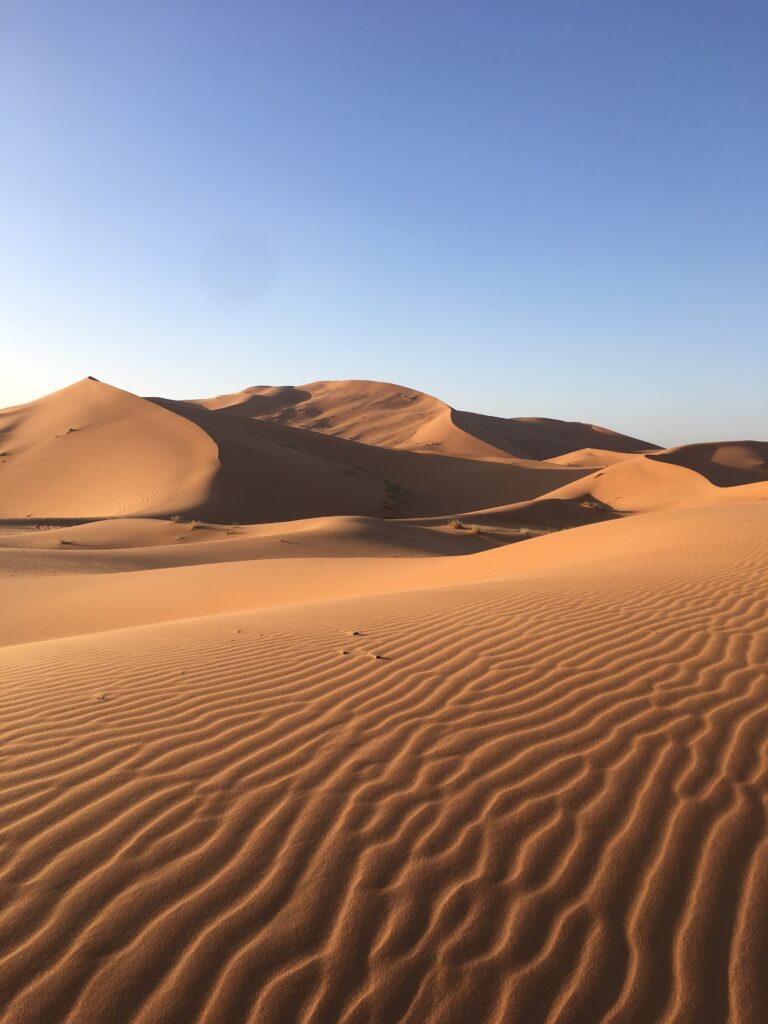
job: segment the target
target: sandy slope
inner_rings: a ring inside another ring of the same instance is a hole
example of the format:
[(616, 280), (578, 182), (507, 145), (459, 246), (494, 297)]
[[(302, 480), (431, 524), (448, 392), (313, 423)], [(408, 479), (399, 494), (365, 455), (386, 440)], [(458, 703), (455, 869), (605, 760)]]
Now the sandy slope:
[(458, 529), (444, 522), (380, 520), (361, 517), (328, 517), (280, 523), (236, 527), (152, 519), (101, 520), (72, 526), (37, 529), (26, 527), (0, 528), (0, 593), (7, 586), (10, 600), (18, 607), (20, 591), (14, 585), (20, 577), (107, 574), (238, 561), (320, 558), (328, 559), (425, 557), (468, 554), (529, 538), (530, 533), (513, 523), (496, 527)]
[(675, 508), (692, 508), (713, 505), (730, 505), (768, 500), (768, 445), (750, 441), (707, 445), (690, 445), (633, 457), (607, 466), (599, 471), (551, 492), (546, 498), (579, 502), (595, 500), (619, 512), (644, 512)]
[(649, 458), (670, 464), (682, 466), (697, 472), (719, 487), (729, 487), (768, 481), (768, 442), (748, 441), (736, 441), (692, 444), (649, 453)]
[[(550, 458), (547, 461), (553, 464), (573, 467), (584, 468), (602, 469), (609, 465), (624, 461), (631, 456), (628, 452), (611, 451), (603, 449), (585, 448), (576, 451), (572, 451), (562, 455)], [(633, 453), (637, 455), (642, 453)]]
[(215, 521), (268, 522), (303, 517), (357, 514), (394, 517), (449, 515), (498, 502), (504, 496), (509, 500), (526, 500), (584, 475), (588, 470), (554, 466), (548, 463), (504, 457), (497, 460), (418, 453), (366, 444), (316, 431), (209, 410), (195, 404), (156, 399), (162, 407), (197, 425), (217, 443), (221, 465), (208, 500), (194, 511), (202, 518)]
[[(3, 728), (0, 1017), (4, 1024), (69, 1021), (78, 1024), (212, 1022), (465, 1022), (762, 1023), (768, 1016), (763, 966), (768, 955), (768, 745), (768, 537), (766, 507), (756, 504), (664, 512), (592, 526), (465, 558), (332, 560), (337, 569), (285, 598), (303, 603), (263, 608), (270, 565), (298, 574), (322, 559), (211, 565), (104, 576), (112, 595), (94, 594), (91, 606), (119, 608), (121, 585), (141, 581), (126, 608), (139, 606), (176, 574), (174, 602), (157, 601), (144, 625), (14, 646), (0, 650)], [(38, 587), (39, 627), (57, 600), (55, 579), (23, 581)], [(400, 576), (379, 579), (380, 595), (363, 589), (387, 566)], [(332, 588), (345, 565), (347, 596)]]
[(521, 458), (545, 459), (592, 445), (624, 453), (654, 448), (652, 444), (595, 425), (542, 418), (501, 418), (457, 410), (430, 395), (394, 384), (372, 381), (347, 380), (315, 382), (297, 387), (253, 387), (235, 394), (196, 400), (194, 404), (227, 414), (273, 422), (350, 439), (373, 445), (420, 452), (429, 451), (472, 458), (498, 458), (508, 455)]
[(217, 523), (267, 522), (335, 515), (405, 516), (454, 514), (468, 509), (532, 498), (583, 475), (587, 471), (507, 458), (468, 458), (428, 455), (377, 447), (318, 432), (209, 410), (193, 404), (138, 397), (90, 378), (27, 405), (0, 412), (0, 519), (99, 518), (116, 515), (169, 515), (181, 513)]
[(134, 395), (89, 378), (26, 405), (0, 411), (0, 518), (95, 516), (172, 512), (178, 508), (194, 507), (205, 499), (218, 466), (217, 450), (211, 439), (194, 425)]
[(648, 453), (624, 454), (588, 449), (547, 461), (587, 469), (590, 465), (595, 471), (540, 497), (462, 514), (458, 517), (461, 521), (479, 526), (510, 527), (514, 525), (563, 529), (635, 514), (674, 509), (691, 509), (719, 505), (753, 504), (768, 501), (768, 444), (753, 441), (690, 445)]
[(88, 379), (44, 399), (0, 413), (0, 555), (0, 1023), (5, 1024), (644, 1024), (762, 1024), (768, 1017), (768, 490), (768, 443), (724, 442), (661, 450), (592, 426), (551, 420), (502, 420), (459, 412), (421, 393), (369, 382), (326, 382), (301, 388), (257, 389), (200, 403), (143, 399)]
[[(559, 578), (573, 567), (589, 566), (613, 574), (628, 572), (648, 553), (671, 568), (679, 563), (678, 552), (689, 550), (695, 537), (698, 549), (710, 543), (719, 548), (727, 524), (737, 519), (738, 507), (720, 509), (721, 519), (713, 518), (714, 510), (703, 509), (654, 514), (555, 533), (508, 547), (480, 552), (468, 558), (422, 556), (455, 554), (465, 535), (438, 533), (425, 542), (421, 531), (402, 535), (405, 524), (385, 524), (381, 534), (365, 526), (348, 555), (340, 559), (341, 544), (348, 544), (352, 536), (348, 524), (322, 524), (293, 532), (267, 530), (261, 557), (221, 557), (215, 549), (227, 543), (236, 548), (235, 539), (196, 544), (174, 558), (167, 545), (158, 545), (154, 561), (146, 548), (112, 551), (5, 550), (0, 557), (0, 602), (7, 610), (0, 625), (0, 646), (74, 635), (116, 628), (306, 603), (315, 604), (347, 598), (423, 590), (431, 592), (440, 588), (517, 579), (525, 572), (548, 572)], [(768, 520), (767, 510), (760, 504), (743, 509), (756, 533)], [(279, 540), (306, 538), (308, 551), (294, 550), (299, 546)], [(244, 540), (258, 545), (259, 535)], [(385, 552), (398, 557), (381, 558)]]
[(311, 430), (376, 446), (415, 451), (431, 450), (446, 454), (479, 458), (502, 458), (506, 452), (466, 433), (452, 424), (450, 406), (432, 396), (401, 386), (369, 381), (324, 381), (293, 387), (252, 387), (241, 392), (215, 398), (195, 400), (195, 404), (229, 414)]

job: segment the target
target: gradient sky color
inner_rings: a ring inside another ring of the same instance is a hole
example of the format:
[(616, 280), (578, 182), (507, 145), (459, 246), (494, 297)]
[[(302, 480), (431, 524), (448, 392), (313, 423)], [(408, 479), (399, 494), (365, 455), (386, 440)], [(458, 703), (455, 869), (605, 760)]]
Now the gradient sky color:
[(768, 128), (768, 6), (761, 0), (645, 0), (509, 0), (502, 2), (142, 0), (114, 4), (97, 0), (2, 0), (0, 18), (0, 406), (25, 401), (90, 374), (138, 393), (192, 398), (250, 386), (339, 378), (386, 379), (428, 391), (457, 406), (502, 415), (541, 415), (598, 422), (664, 444), (727, 437), (768, 438)]

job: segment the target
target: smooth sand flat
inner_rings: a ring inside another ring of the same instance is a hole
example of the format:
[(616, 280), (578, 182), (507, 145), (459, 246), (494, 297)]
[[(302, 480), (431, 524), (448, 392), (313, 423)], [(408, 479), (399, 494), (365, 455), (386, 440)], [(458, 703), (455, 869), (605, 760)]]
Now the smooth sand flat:
[[(740, 506), (666, 512), (584, 528), (465, 558), (345, 560), (356, 572), (346, 599), (310, 582), (301, 604), (253, 608), (264, 563), (110, 574), (109, 582), (136, 580), (171, 573), (209, 574), (196, 607), (156, 606), (151, 623), (10, 646), (1, 651), (3, 744), (0, 1018), (5, 1022), (381, 1022), (762, 1022), (768, 1015), (763, 969), (768, 951), (768, 846), (765, 817), (768, 720), (768, 517), (763, 506)], [(384, 565), (403, 569), (410, 590), (363, 595), (361, 562), (374, 577)], [(223, 614), (217, 612), (231, 569), (255, 573)], [(296, 559), (270, 565), (296, 572), (323, 560)], [(436, 570), (429, 590), (413, 574), (429, 564)]]

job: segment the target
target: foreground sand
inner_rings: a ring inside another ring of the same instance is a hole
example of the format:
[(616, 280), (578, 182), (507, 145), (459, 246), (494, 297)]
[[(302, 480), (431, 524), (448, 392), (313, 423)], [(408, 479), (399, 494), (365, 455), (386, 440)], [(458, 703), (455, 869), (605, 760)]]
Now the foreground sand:
[(768, 830), (768, 506), (761, 502), (665, 511), (591, 526), (460, 558), (335, 559), (330, 573), (323, 558), (178, 565), (129, 572), (33, 573), (11, 580), (20, 604), (0, 651), (3, 733), (0, 1005), (3, 1024), (140, 1022), (144, 1024), (271, 1022), (551, 1022), (761, 1022), (768, 1019)]

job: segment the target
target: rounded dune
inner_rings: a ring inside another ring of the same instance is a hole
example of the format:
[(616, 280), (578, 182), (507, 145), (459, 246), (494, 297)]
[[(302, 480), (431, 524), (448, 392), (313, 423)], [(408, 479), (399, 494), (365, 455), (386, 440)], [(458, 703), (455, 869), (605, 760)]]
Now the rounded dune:
[(749, 503), (768, 500), (768, 473), (756, 459), (746, 465), (734, 465), (729, 462), (717, 462), (706, 454), (709, 449), (714, 452), (745, 451), (742, 445), (689, 446), (627, 458), (551, 492), (546, 498), (582, 502), (596, 501), (617, 513), (638, 513), (676, 508), (691, 508), (711, 505)]
[(517, 459), (427, 454), (356, 441), (315, 430), (231, 413), (229, 407), (208, 409), (205, 404), (141, 398), (89, 378), (32, 403), (0, 412), (0, 519), (91, 519), (115, 516), (184, 514), (212, 522), (270, 522), (322, 516), (361, 515), (394, 518), (423, 515), (449, 515), (470, 509), (536, 497), (586, 472)]
[(26, 405), (0, 411), (0, 518), (40, 518), (97, 517), (169, 512), (199, 504), (207, 494), (218, 469), (218, 452), (212, 439), (194, 425), (171, 414), (151, 402), (88, 377), (71, 386)]
[(597, 442), (610, 451), (634, 452), (657, 447), (651, 444), (598, 426), (543, 418), (504, 418), (460, 411), (427, 394), (397, 385), (377, 381), (343, 380), (315, 382), (297, 387), (253, 387), (241, 392), (215, 398), (195, 400), (196, 404), (211, 410), (273, 422), (341, 437), (380, 447), (440, 453), (478, 459), (492, 458), (548, 459)]
[(547, 459), (551, 464), (573, 467), (584, 468), (601, 469), (641, 454), (642, 452), (631, 453), (592, 448), (584, 448)]
[(702, 475), (717, 487), (731, 487), (768, 481), (768, 442), (742, 441), (693, 444), (649, 453), (649, 457), (659, 461), (688, 468)]

